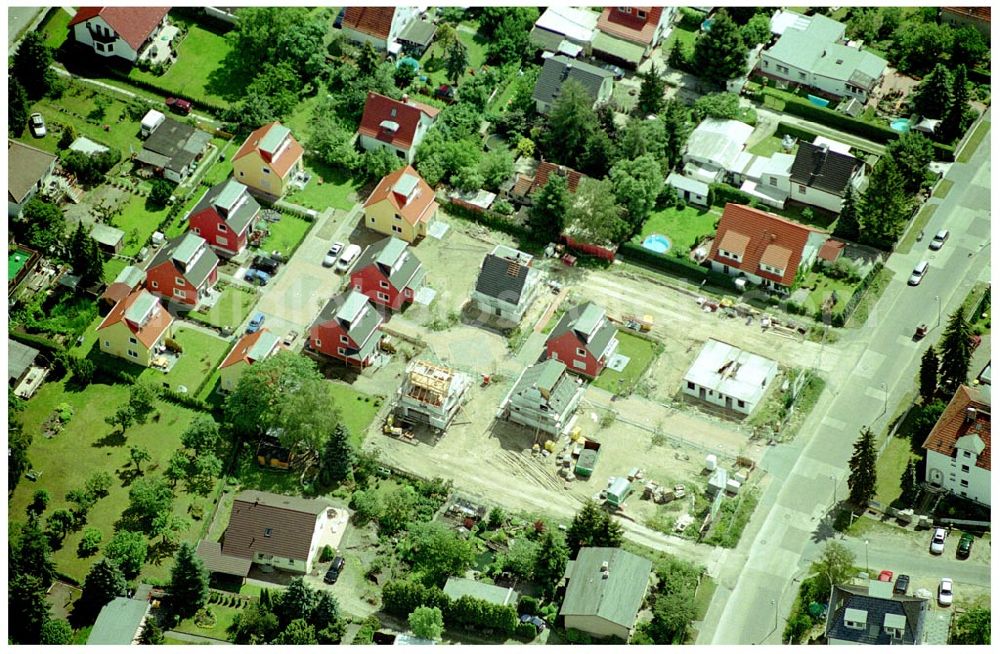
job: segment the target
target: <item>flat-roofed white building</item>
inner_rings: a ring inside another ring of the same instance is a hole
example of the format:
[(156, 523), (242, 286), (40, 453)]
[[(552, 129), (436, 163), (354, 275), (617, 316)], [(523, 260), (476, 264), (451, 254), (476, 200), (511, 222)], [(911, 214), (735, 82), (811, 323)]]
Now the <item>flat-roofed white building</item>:
[(778, 373), (778, 367), (775, 361), (740, 349), (730, 344), (713, 339), (709, 339), (684, 377), (684, 394), (744, 415), (749, 415), (763, 398), (771, 382)]

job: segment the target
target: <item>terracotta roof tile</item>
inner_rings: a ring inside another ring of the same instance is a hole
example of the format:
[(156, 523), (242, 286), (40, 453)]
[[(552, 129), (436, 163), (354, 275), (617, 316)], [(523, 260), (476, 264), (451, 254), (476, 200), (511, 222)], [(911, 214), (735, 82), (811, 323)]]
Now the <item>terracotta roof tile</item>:
[(531, 192), (535, 192), (547, 184), (549, 178), (553, 173), (565, 175), (567, 183), (567, 190), (571, 193), (575, 193), (581, 180), (585, 177), (585, 175), (567, 167), (544, 161), (538, 165), (535, 175), (534, 181)]
[(99, 16), (124, 40), (136, 51), (151, 34), (160, 22), (169, 11), (169, 7), (84, 7), (80, 8), (69, 22), (69, 27)]
[(388, 39), (396, 8), (390, 7), (348, 7), (345, 12), (341, 28), (351, 28), (363, 33), (383, 39)]
[(259, 340), (266, 334), (270, 333), (266, 327), (251, 334), (245, 334), (239, 339), (219, 367), (220, 370), (241, 361), (251, 362), (254, 360), (250, 357), (250, 353)]
[(274, 121), (257, 129), (249, 135), (231, 161), (236, 161), (252, 152), (256, 151), (263, 161), (270, 163), (271, 167), (280, 177), (284, 177), (287, 173), (302, 156), (304, 149), (290, 132), (288, 136), (290, 142), (288, 146), (280, 150), (276, 160), (271, 160), (271, 154), (261, 151), (258, 146), (273, 126), (280, 126), (280, 122)]
[[(976, 461), (976, 466), (988, 471), (991, 469), (990, 456), (991, 447), (990, 430), (990, 412), (991, 406), (987, 398), (971, 387), (961, 385), (922, 445), (924, 449), (932, 450), (949, 457), (954, 456), (956, 443), (960, 438), (969, 434), (978, 434), (985, 446)], [(968, 408), (976, 409), (975, 419), (971, 421), (967, 415)]]
[(970, 7), (943, 7), (942, 11), (974, 18), (986, 22), (991, 22), (991, 10), (989, 6)]
[[(628, 41), (647, 45), (651, 44), (662, 13), (663, 7), (629, 7), (630, 13), (625, 13), (618, 7), (606, 7), (598, 21), (598, 29), (608, 35)], [(637, 14), (640, 10), (646, 12), (645, 18), (639, 18)]]
[[(415, 225), (419, 222), (429, 220), (437, 206), (433, 190), (422, 178), (412, 166), (408, 165), (384, 177), (369, 197), (365, 204), (365, 208), (386, 200), (390, 202), (396, 211), (411, 225)], [(407, 174), (416, 177), (419, 194), (407, 203), (405, 198), (392, 190), (403, 176)]]
[(843, 252), (845, 247), (845, 243), (832, 238), (829, 238), (819, 250), (818, 257), (824, 261), (833, 262), (839, 258)]
[[(820, 231), (785, 219), (779, 216), (743, 205), (728, 203), (720, 220), (709, 258), (744, 271), (790, 287), (795, 278), (803, 250), (811, 233)], [(783, 250), (788, 250), (787, 263), (783, 268), (784, 274), (780, 276), (760, 269), (760, 264), (776, 265), (772, 261), (786, 261)], [(741, 263), (718, 254), (720, 249), (740, 253), (734, 244), (748, 241), (743, 249)], [(739, 239), (730, 235), (731, 231), (745, 238)]]
[[(412, 146), (421, 117), (424, 114), (433, 120), (440, 111), (436, 108), (410, 100), (406, 102), (398, 101), (374, 92), (369, 92), (358, 131), (362, 134), (393, 145), (402, 149), (408, 149)], [(396, 123), (399, 127), (393, 131), (382, 126), (386, 122)]]
[(157, 299), (151, 318), (147, 322), (140, 326), (135, 325), (124, 318), (126, 310), (144, 294), (149, 294), (145, 289), (137, 289), (122, 300), (117, 303), (104, 319), (97, 329), (99, 331), (122, 321), (143, 345), (148, 349), (154, 345), (166, 329), (172, 324), (173, 320), (169, 312), (164, 309)]

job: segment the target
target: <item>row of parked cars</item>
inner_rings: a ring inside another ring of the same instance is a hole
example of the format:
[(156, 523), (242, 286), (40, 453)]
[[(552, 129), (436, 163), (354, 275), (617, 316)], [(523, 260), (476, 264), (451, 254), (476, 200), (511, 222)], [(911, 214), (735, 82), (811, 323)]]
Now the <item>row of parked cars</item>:
[(339, 273), (345, 272), (351, 264), (361, 253), (361, 247), (356, 244), (350, 244), (345, 248), (343, 243), (334, 242), (324, 257), (322, 264), (325, 267), (335, 267), (335, 271)]

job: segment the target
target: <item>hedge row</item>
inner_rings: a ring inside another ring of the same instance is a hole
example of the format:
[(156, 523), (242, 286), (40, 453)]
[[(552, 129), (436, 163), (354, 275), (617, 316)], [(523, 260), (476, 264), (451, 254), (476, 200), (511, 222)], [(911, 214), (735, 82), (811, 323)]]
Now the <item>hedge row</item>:
[(440, 588), (428, 587), (414, 581), (389, 581), (382, 590), (383, 605), (384, 611), (404, 619), (417, 607), (424, 606), (440, 608), (444, 616), (446, 624), (474, 628), (494, 630), (505, 636), (513, 636), (519, 623), (516, 607), (508, 605), (504, 606), (469, 596), (463, 596), (456, 600), (451, 600)]
[(163, 388), (160, 392), (161, 398), (166, 401), (198, 411), (207, 412), (211, 412), (214, 407), (206, 401), (199, 399), (192, 394), (188, 393), (180, 393), (171, 389)]
[[(843, 310), (831, 315), (831, 325), (835, 327), (843, 327), (854, 311), (872, 282), (884, 267), (883, 262), (877, 261), (867, 275), (860, 282), (852, 295), (846, 303)], [(816, 316), (818, 320), (822, 320), (822, 311), (818, 310)]]
[(811, 131), (801, 127), (780, 121), (775, 132), (775, 136), (782, 137), (786, 135), (790, 135), (794, 138), (811, 143), (818, 135)]
[(680, 258), (656, 253), (646, 249), (635, 243), (623, 243), (618, 250), (618, 255), (623, 258), (632, 262), (664, 272), (686, 278), (698, 284), (705, 282), (722, 289), (734, 289), (733, 279), (729, 276), (699, 265), (692, 261), (688, 257)]
[[(765, 97), (771, 97), (780, 105), (780, 109), (791, 114), (880, 143), (885, 144), (899, 137), (899, 133), (886, 126), (879, 125), (856, 119), (831, 109), (815, 105), (805, 98), (774, 88), (763, 88), (756, 96), (757, 101), (764, 102)], [(949, 145), (932, 141), (936, 159), (946, 161), (954, 161), (954, 147)]]
[(709, 185), (709, 201), (712, 206), (724, 206), (729, 203), (752, 205), (760, 200), (728, 184), (720, 183), (713, 183)]
[(10, 338), (29, 346), (33, 346), (49, 354), (53, 354), (65, 351), (65, 346), (51, 339), (41, 335), (35, 334), (30, 334), (18, 331), (10, 331)]
[[(107, 70), (109, 74), (119, 79), (127, 84), (169, 97), (178, 95), (176, 91), (165, 87), (159, 84), (142, 79), (134, 78), (124, 72), (108, 66)], [(183, 95), (195, 104), (195, 108), (220, 117), (228, 108), (216, 103), (188, 94)]]

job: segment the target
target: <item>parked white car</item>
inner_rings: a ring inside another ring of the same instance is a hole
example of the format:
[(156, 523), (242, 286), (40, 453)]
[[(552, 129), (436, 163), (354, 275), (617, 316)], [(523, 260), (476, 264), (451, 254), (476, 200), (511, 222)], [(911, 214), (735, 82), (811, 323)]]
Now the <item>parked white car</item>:
[(336, 272), (345, 272), (350, 266), (353, 261), (359, 256), (362, 251), (360, 246), (356, 244), (351, 244), (345, 248), (336, 266)]
[(322, 265), (325, 267), (332, 267), (336, 262), (339, 255), (343, 248), (343, 244), (339, 242), (334, 242), (323, 259)]
[(46, 127), (44, 119), (41, 114), (36, 112), (31, 114), (29, 118), (29, 125), (32, 135), (37, 138), (43, 138), (46, 134)]
[(952, 587), (952, 579), (948, 578), (942, 578), (939, 585), (938, 596), (938, 603), (942, 606), (946, 607), (951, 605), (953, 600)]
[(930, 545), (930, 552), (933, 554), (942, 554), (944, 550), (946, 535), (946, 531), (942, 528), (935, 528)]

